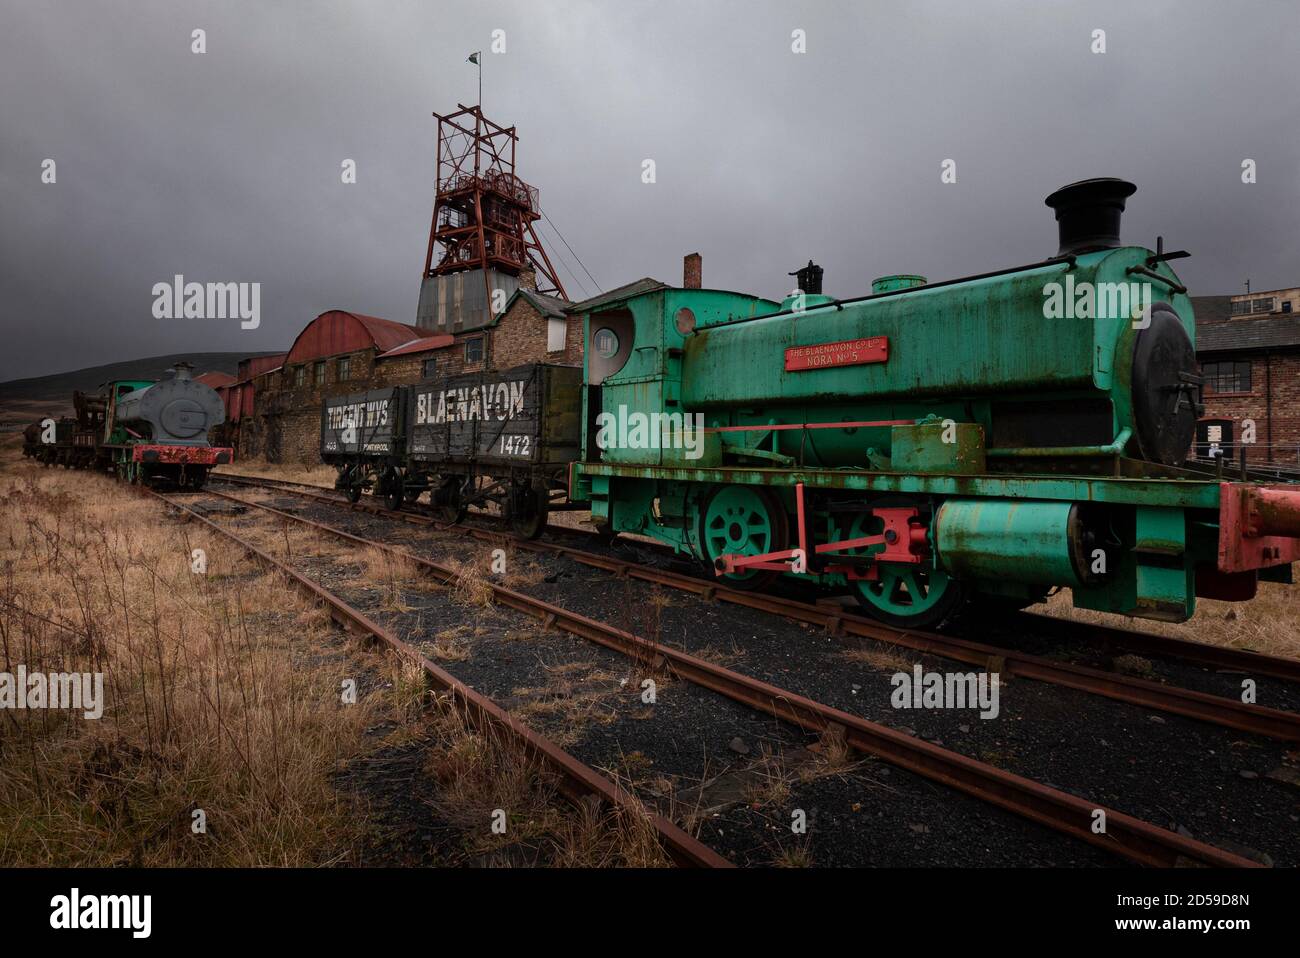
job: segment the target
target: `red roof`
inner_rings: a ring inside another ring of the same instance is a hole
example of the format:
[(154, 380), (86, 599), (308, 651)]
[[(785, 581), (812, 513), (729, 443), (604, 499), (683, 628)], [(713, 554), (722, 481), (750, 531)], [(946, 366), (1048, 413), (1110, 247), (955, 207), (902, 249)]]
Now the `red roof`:
[(217, 371), (211, 371), (194, 377), (195, 381), (205, 384), (215, 389), (219, 387), (229, 385), (235, 382), (235, 378), (228, 373)]
[(245, 381), (281, 366), (286, 358), (287, 352), (264, 356), (252, 357), (240, 361), (238, 372), (238, 381)]
[(421, 337), (424, 331), (412, 326), (361, 314), (340, 310), (329, 310), (316, 317), (299, 334), (284, 361), (286, 365), (348, 353), (372, 347), (382, 353)]
[(455, 336), (448, 334), (441, 334), (417, 339), (382, 353), (379, 358), (385, 358), (422, 352), (446, 347), (455, 343)]

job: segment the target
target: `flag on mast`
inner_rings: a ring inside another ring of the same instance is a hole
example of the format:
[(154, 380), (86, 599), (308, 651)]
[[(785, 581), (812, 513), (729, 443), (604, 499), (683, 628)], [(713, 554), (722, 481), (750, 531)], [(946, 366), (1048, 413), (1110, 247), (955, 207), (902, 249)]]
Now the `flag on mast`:
[(482, 76), (480, 59), (481, 51), (476, 51), (467, 58), (467, 62), (473, 63), (478, 67), (479, 105), (480, 111), (482, 103)]

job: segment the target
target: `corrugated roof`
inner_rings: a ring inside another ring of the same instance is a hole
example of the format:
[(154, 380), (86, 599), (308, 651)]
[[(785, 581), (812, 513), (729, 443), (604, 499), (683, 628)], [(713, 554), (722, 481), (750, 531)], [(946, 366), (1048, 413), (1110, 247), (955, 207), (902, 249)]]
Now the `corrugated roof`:
[(432, 336), (426, 336), (409, 342), (380, 354), (378, 358), (385, 358), (422, 352), (442, 348), (451, 345), (455, 342), (455, 336), (448, 334), (441, 334)]
[(574, 313), (587, 312), (600, 307), (658, 290), (668, 288), (665, 284), (648, 276), (638, 280), (583, 301), (572, 304), (566, 307), (566, 312)]
[(324, 312), (311, 321), (298, 335), (285, 360), (286, 365), (355, 351), (373, 346), (381, 353), (423, 337), (428, 332), (409, 325), (343, 310), (333, 309)]
[(1231, 318), (1231, 297), (1227, 296), (1192, 297), (1197, 329), (1196, 349), (1199, 354), (1300, 347), (1300, 314), (1274, 314), (1245, 318)]
[(229, 385), (235, 382), (235, 377), (227, 373), (219, 371), (210, 371), (194, 377), (195, 381), (205, 384), (215, 389), (220, 387)]
[(244, 381), (249, 380), (266, 372), (281, 368), (288, 352), (248, 358), (240, 361), (238, 368), (238, 381)]
[(348, 313), (365, 327), (376, 347), (382, 350), (391, 349), (411, 340), (413, 334), (418, 338), (423, 331), (413, 326), (362, 314)]

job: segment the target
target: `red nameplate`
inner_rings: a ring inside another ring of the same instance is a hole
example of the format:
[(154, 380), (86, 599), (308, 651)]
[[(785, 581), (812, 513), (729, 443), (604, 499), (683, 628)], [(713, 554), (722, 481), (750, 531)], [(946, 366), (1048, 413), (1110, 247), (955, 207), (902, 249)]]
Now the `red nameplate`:
[(831, 367), (884, 362), (888, 360), (888, 338), (884, 336), (853, 340), (787, 348), (785, 352), (785, 371), (798, 371)]

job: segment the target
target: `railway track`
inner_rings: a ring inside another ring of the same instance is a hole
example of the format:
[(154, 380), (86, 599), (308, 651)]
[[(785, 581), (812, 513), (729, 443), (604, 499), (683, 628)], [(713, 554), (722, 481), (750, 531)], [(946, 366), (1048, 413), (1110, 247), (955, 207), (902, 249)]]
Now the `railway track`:
[[(497, 531), (462, 525), (456, 531), (487, 541), (511, 541), (517, 548), (566, 556), (581, 564), (719, 601), (751, 608), (824, 629), (844, 641), (863, 640), (885, 643), (1024, 678), (1038, 680), (1143, 707), (1284, 741), (1300, 741), (1300, 715), (1220, 696), (1056, 660), (944, 634), (897, 629), (835, 605), (813, 604), (778, 596), (739, 590), (684, 574), (632, 562), (554, 542), (521, 540)], [(1300, 682), (1300, 661), (1210, 646), (1121, 629), (1080, 625), (1082, 635), (1130, 650), (1140, 648), (1215, 667)], [(282, 488), (316, 500), (409, 523), (445, 529), (450, 527), (424, 515), (406, 510), (395, 512), (368, 502), (351, 503), (305, 484), (251, 480), (240, 476), (236, 484)], [(574, 530), (563, 530), (578, 535), (590, 535)]]
[[(828, 740), (840, 741), (854, 749), (1134, 862), (1150, 866), (1201, 865), (1220, 867), (1258, 867), (1252, 860), (1184, 836), (1141, 819), (1035, 781), (704, 660), (690, 654), (489, 581), (495, 603), (538, 619), (548, 628), (559, 629), (639, 661), (667, 668), (673, 675)], [(451, 586), (457, 581), (457, 571), (402, 549), (260, 503), (208, 489), (203, 494), (233, 502), (363, 547), (378, 549), (416, 564), (436, 581)], [(1098, 812), (1105, 813), (1106, 829), (1101, 835), (1093, 831)]]
[(382, 642), (403, 658), (419, 666), (436, 689), (451, 696), (453, 705), (469, 723), (481, 729), (493, 729), (515, 740), (529, 758), (558, 776), (563, 796), (578, 807), (585, 799), (594, 798), (603, 806), (646, 817), (667, 854), (679, 865), (694, 867), (733, 867), (726, 859), (647, 806), (642, 801), (519, 721), (496, 703), (467, 686), (362, 612), (238, 535), (187, 506), (150, 489), (144, 491), (234, 543), (265, 566), (283, 576), (311, 598), (323, 604), (332, 618), (348, 632)]

